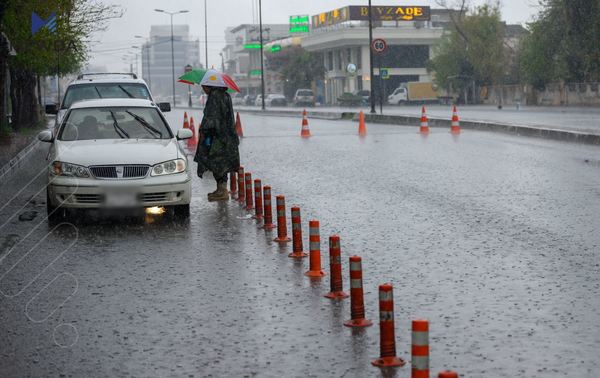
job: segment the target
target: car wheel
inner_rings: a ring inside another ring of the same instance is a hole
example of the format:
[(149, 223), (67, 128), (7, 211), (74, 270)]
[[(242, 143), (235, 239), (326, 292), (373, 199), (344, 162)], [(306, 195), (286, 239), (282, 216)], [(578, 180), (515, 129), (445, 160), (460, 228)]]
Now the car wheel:
[(47, 191), (46, 200), (47, 214), (49, 225), (53, 225), (57, 224), (66, 220), (66, 209), (59, 207), (55, 207), (51, 205), (49, 195)]
[(190, 214), (190, 206), (191, 205), (188, 204), (184, 205), (179, 205), (173, 206), (173, 216), (177, 219), (185, 219), (189, 218)]

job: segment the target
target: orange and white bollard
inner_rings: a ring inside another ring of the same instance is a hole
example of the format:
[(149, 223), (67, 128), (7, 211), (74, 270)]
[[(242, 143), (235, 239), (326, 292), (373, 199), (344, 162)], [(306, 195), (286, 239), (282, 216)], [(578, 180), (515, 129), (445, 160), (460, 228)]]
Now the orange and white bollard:
[(428, 134), (429, 132), (428, 119), (426, 114), (426, 110), (424, 106), (422, 108), (422, 112), (420, 122), (420, 128), (419, 132), (422, 134)]
[(459, 374), (453, 371), (445, 370), (447, 371), (443, 371), (438, 374), (438, 378), (459, 378)]
[(280, 242), (289, 242), (291, 239), (287, 235), (287, 225), (286, 214), (285, 197), (282, 195), (278, 195), (276, 198), (277, 225), (277, 230), (278, 236), (273, 241)]
[(379, 367), (396, 367), (405, 365), (405, 361), (396, 356), (395, 335), (394, 310), (393, 293), (393, 288), (391, 284), (387, 283), (379, 286), (379, 300), (380, 322), (380, 357), (372, 362), (373, 365)]
[(260, 221), (263, 217), (263, 213), (262, 192), (262, 183), (260, 179), (255, 179), (254, 182), (254, 197), (255, 213), (254, 218)]
[(254, 207), (253, 203), (252, 182), (252, 178), (251, 173), (246, 172), (245, 175), (245, 197), (246, 203), (245, 208), (247, 211), (251, 211)]
[(238, 136), (238, 137), (242, 138), (244, 137), (243, 132), (240, 116), (239, 112), (237, 112), (236, 116), (236, 120), (235, 124), (236, 132)]
[(292, 234), (293, 248), (292, 252), (288, 256), (292, 258), (303, 258), (308, 255), (303, 251), (302, 230), (301, 226), (301, 222), (300, 207), (295, 206), (291, 208), (292, 228)]
[(230, 172), (230, 193), (232, 198), (235, 198), (237, 195), (237, 173), (235, 172)]
[(306, 110), (304, 108), (303, 112), (302, 125), (301, 133), (301, 137), (306, 138), (312, 137), (311, 136), (311, 135), (308, 123)]
[(460, 128), (459, 119), (456, 106), (453, 106), (452, 112), (451, 129), (451, 133), (455, 134), (459, 134), (461, 130)]
[(350, 327), (362, 327), (371, 326), (373, 323), (369, 320), (365, 318), (364, 298), (362, 282), (362, 259), (358, 256), (352, 256), (349, 258), (350, 264), (350, 283), (351, 305), (351, 319), (345, 322), (344, 325)]
[(244, 167), (239, 167), (238, 170), (238, 202), (243, 205), (245, 202), (245, 178)]
[(264, 223), (262, 227), (266, 230), (270, 230), (275, 228), (274, 223), (273, 225), (272, 209), (271, 186), (265, 185), (263, 188), (264, 215)]
[(343, 282), (342, 273), (341, 256), (340, 237), (337, 235), (333, 235), (329, 237), (329, 248), (330, 270), (330, 292), (324, 296), (331, 299), (343, 299), (348, 297), (349, 295), (343, 291)]
[(187, 148), (191, 150), (192, 149), (197, 147), (197, 140), (195, 126), (194, 119), (192, 116), (190, 119), (189, 129), (192, 131), (192, 137), (187, 140)]
[(309, 223), (309, 271), (306, 272), (305, 275), (312, 278), (319, 278), (324, 276), (327, 274), (321, 269), (320, 238), (319, 221), (315, 220), (311, 220)]
[(362, 109), (359, 114), (359, 128), (358, 130), (359, 136), (364, 137), (365, 137), (367, 133), (366, 128), (364, 111), (363, 113)]
[(411, 354), (411, 361), (412, 367), (411, 374), (411, 378), (430, 378), (429, 365), (429, 325), (428, 320), (412, 320), (412, 331)]
[(183, 128), (185, 129), (189, 129), (189, 124), (187, 112), (184, 112)]

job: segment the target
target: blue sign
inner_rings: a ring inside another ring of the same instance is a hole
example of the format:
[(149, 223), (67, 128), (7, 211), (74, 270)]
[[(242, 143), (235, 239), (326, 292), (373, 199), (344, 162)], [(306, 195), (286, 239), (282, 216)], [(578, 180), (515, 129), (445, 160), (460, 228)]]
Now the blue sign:
[(45, 21), (41, 18), (33, 11), (31, 17), (32, 24), (31, 28), (32, 32), (32, 35), (35, 35), (40, 29), (45, 28), (51, 32), (56, 32), (56, 14), (54, 11)]

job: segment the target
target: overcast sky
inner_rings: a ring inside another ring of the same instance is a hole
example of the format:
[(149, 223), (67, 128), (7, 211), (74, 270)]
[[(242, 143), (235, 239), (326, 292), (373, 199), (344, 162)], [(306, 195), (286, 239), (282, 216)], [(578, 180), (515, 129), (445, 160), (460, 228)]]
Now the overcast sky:
[[(174, 24), (189, 24), (191, 36), (200, 38), (201, 61), (204, 62), (204, 0), (103, 0), (107, 3), (120, 4), (124, 11), (123, 16), (110, 22), (106, 31), (97, 34), (90, 45), (91, 53), (90, 64), (109, 70), (124, 70), (129, 64), (122, 59), (128, 52), (137, 51), (130, 46), (141, 44), (142, 40), (134, 38), (135, 34), (148, 37), (151, 25), (170, 24), (170, 17), (166, 14), (155, 12), (155, 8), (163, 9), (168, 11), (189, 10), (189, 13), (174, 16)], [(253, 0), (207, 0), (208, 14), (208, 58), (209, 66), (219, 67), (220, 63), (219, 53), (224, 46), (224, 29), (228, 26), (235, 26), (240, 24), (253, 22)], [(366, 5), (368, 0), (262, 0), (263, 23), (288, 23), (288, 16), (305, 14), (312, 15), (348, 5)], [(538, 0), (501, 0), (503, 19), (509, 23), (526, 23), (538, 12)], [(403, 0), (373, 0), (373, 5), (426, 5), (437, 7), (434, 0), (407, 1)], [(471, 0), (471, 4), (481, 4), (487, 0)], [(455, 0), (448, 0), (449, 4)]]

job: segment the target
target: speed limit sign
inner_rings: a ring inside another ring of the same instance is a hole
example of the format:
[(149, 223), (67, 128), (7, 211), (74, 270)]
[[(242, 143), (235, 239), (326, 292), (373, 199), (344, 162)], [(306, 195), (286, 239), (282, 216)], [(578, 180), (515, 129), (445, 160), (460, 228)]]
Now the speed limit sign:
[(387, 49), (387, 44), (385, 40), (380, 38), (373, 40), (371, 46), (374, 52), (380, 54), (384, 53)]

